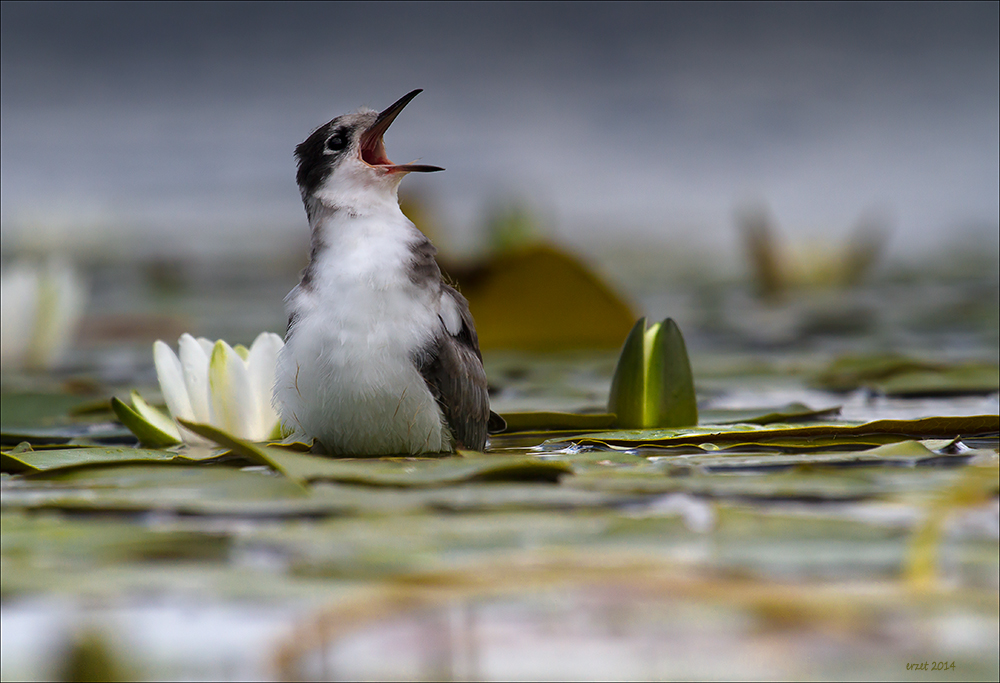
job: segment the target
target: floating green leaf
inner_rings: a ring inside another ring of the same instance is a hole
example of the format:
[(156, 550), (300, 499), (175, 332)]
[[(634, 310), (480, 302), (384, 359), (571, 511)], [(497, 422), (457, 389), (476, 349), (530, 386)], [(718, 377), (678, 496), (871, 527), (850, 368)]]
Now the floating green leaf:
[(94, 402), (69, 394), (19, 393), (5, 393), (1, 399), (2, 413), (0, 427), (0, 445), (12, 445), (25, 441), (36, 445), (87, 442), (120, 443), (130, 441), (132, 436), (128, 430), (110, 422), (95, 421), (93, 413), (78, 415), (72, 412), (81, 406), (90, 407)]
[(10, 427), (38, 426), (49, 423), (58, 418), (64, 417), (69, 411), (88, 402), (86, 398), (67, 393), (4, 392), (0, 401), (0, 424), (5, 432)]
[(813, 409), (801, 403), (794, 402), (780, 406), (764, 408), (742, 409), (708, 409), (699, 411), (699, 420), (702, 425), (739, 423), (764, 425), (776, 423), (788, 423), (810, 421), (836, 416), (840, 413), (841, 405), (820, 409)]
[(188, 515), (209, 515), (274, 517), (341, 514), (345, 506), (335, 500), (311, 500), (306, 490), (292, 480), (264, 472), (186, 462), (179, 460), (110, 462), (97, 465), (56, 468), (24, 475), (24, 482), (4, 493), (3, 508), (43, 509), (89, 512), (101, 511), (128, 514), (153, 510)]
[(615, 448), (655, 447), (660, 448), (697, 447), (710, 449), (744, 447), (805, 448), (820, 448), (869, 445), (873, 446), (915, 438), (950, 438), (956, 436), (992, 435), (1000, 432), (1000, 415), (980, 415), (964, 417), (933, 417), (914, 420), (881, 420), (864, 423), (841, 423), (805, 426), (783, 425), (756, 426), (752, 425), (713, 426), (679, 429), (634, 430), (591, 434), (576, 437), (552, 439), (544, 443), (551, 445), (565, 443), (592, 444)]
[(872, 382), (882, 381), (894, 375), (907, 372), (938, 369), (938, 365), (920, 361), (897, 354), (879, 354), (862, 356), (844, 356), (836, 359), (826, 368), (814, 377), (812, 382), (815, 387), (831, 391), (851, 391)]
[(15, 473), (29, 471), (33, 472), (114, 463), (161, 461), (169, 461), (182, 458), (176, 453), (171, 451), (117, 447), (105, 447), (101, 448), (76, 448), (56, 450), (34, 450), (13, 455), (9, 452), (3, 454), (3, 471)]
[(510, 433), (532, 431), (594, 430), (606, 429), (612, 427), (617, 417), (612, 413), (581, 413), (536, 411), (534, 412), (510, 412), (502, 415), (507, 424), (507, 428), (504, 433)]
[(179, 423), (191, 431), (224, 447), (229, 449), (255, 463), (261, 465), (266, 466), (301, 485), (304, 480), (288, 471), (281, 463), (276, 461), (271, 457), (273, 452), (282, 452), (282, 449), (269, 449), (249, 441), (238, 438), (212, 425), (194, 423), (178, 417)]
[[(763, 425), (781, 422), (786, 423), (812, 421), (837, 415), (841, 409), (840, 405), (819, 409), (814, 409), (802, 403), (794, 402), (780, 406), (740, 409), (710, 409), (699, 411), (699, 422), (704, 425), (745, 423)], [(586, 413), (532, 411), (528, 412), (509, 412), (502, 415), (507, 423), (506, 433), (558, 431), (578, 431), (606, 429), (613, 426), (616, 420), (615, 413)]]
[(641, 318), (632, 329), (625, 341), (612, 381), (607, 410), (617, 415), (618, 426), (637, 429), (659, 427), (681, 427), (698, 424), (698, 414), (692, 374), (683, 338), (675, 322), (669, 318), (646, 329), (646, 318)]
[(1000, 390), (1000, 368), (994, 363), (955, 363), (933, 362), (896, 354), (847, 356), (836, 359), (825, 369), (814, 377), (812, 382), (815, 387), (832, 391), (850, 391), (859, 388), (866, 388), (874, 392), (891, 396), (956, 395), (994, 392)]
[(0, 471), (12, 474), (20, 474), (37, 471), (37, 469), (24, 461), (10, 452), (0, 453)]
[(1000, 369), (996, 365), (978, 364), (968, 364), (940, 370), (929, 371), (925, 370), (898, 374), (879, 382), (874, 383), (871, 388), (878, 393), (888, 396), (905, 397), (936, 396), (991, 393), (1000, 390)]
[(377, 486), (404, 487), (443, 486), (462, 482), (485, 481), (525, 481), (554, 482), (574, 470), (566, 463), (529, 456), (496, 456), (359, 460), (337, 459), (275, 448), (261, 448), (292, 477), (305, 481), (332, 481)]
[(131, 431), (124, 427), (113, 423), (100, 423), (96, 424), (83, 422), (53, 427), (32, 427), (12, 428), (8, 431), (0, 432), (0, 443), (4, 446), (27, 442), (35, 446), (50, 445), (88, 445), (116, 443), (134, 443), (135, 440)]
[[(827, 454), (814, 458), (797, 458), (784, 454), (776, 457), (772, 467), (760, 458), (739, 458), (730, 466), (718, 456), (685, 456), (680, 466), (674, 461), (656, 463), (644, 468), (627, 468), (604, 472), (586, 471), (566, 480), (565, 486), (593, 491), (651, 495), (673, 493), (685, 493), (720, 500), (740, 501), (746, 499), (764, 500), (785, 499), (812, 502), (859, 501), (888, 496), (901, 492), (931, 491), (954, 480), (957, 472), (952, 468), (916, 471), (910, 468), (884, 466), (898, 464), (904, 458), (880, 458), (873, 456), (846, 457)], [(741, 461), (751, 461), (751, 466), (739, 465)]]

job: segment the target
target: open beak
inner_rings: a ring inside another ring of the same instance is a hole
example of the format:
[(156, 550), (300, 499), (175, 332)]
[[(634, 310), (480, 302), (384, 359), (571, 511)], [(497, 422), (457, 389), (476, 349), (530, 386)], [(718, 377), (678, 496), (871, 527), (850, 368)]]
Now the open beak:
[(423, 89), (415, 89), (381, 112), (373, 124), (360, 137), (360, 152), (361, 160), (371, 166), (389, 173), (426, 172), (441, 171), (445, 169), (437, 166), (417, 164), (393, 164), (386, 155), (383, 139), (384, 134), (396, 117), (402, 110)]

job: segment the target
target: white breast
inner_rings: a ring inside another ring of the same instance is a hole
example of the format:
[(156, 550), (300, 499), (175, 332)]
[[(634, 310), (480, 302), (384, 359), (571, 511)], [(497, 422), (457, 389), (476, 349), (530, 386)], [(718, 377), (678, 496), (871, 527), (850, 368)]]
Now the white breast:
[(442, 327), (439, 290), (414, 284), (409, 278), (410, 244), (422, 237), (397, 208), (387, 215), (353, 217), (336, 215), (323, 225), (319, 235), (324, 244), (312, 262), (310, 283), (294, 288), (286, 300), (287, 311), (296, 319), (292, 331), (279, 357), (275, 399), (284, 424), (302, 436), (318, 439), (334, 455), (384, 455), (443, 451), (450, 447), (448, 430), (443, 425), (441, 412), (413, 361), (414, 353), (429, 344)]

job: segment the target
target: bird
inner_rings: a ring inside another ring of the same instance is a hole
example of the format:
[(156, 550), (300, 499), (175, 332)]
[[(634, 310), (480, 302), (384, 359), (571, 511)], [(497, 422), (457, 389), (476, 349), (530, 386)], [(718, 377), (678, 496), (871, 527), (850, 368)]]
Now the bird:
[(422, 90), (416, 88), (380, 112), (365, 107), (320, 126), (295, 148), (298, 184), (311, 232), (309, 260), (297, 283), (284, 300), (288, 321), (284, 345), (278, 356), (273, 398), (284, 428), (292, 439), (313, 440), (313, 451), (341, 457), (405, 455), (485, 449), (489, 432), (501, 431), (504, 420), (490, 410), (488, 388), (473, 317), (466, 299), (443, 279), (433, 244), (401, 211), (396, 190), (407, 173), (443, 171), (441, 167), (415, 163), (395, 164), (386, 155), (383, 136), (400, 111)]

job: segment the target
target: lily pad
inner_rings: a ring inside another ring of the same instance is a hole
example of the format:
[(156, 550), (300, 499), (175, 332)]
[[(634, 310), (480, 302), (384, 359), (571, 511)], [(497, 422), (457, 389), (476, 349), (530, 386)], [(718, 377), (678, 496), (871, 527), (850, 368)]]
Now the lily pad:
[(25, 393), (4, 393), (0, 405), (0, 444), (7, 446), (26, 441), (35, 445), (76, 443), (103, 444), (134, 443), (134, 439), (127, 429), (108, 421), (95, 421), (94, 417), (101, 418), (102, 414), (89, 413), (77, 415), (74, 410), (92, 405), (93, 401), (87, 398), (71, 394)]
[(580, 413), (533, 411), (531, 412), (510, 412), (502, 415), (507, 424), (507, 428), (504, 433), (536, 431), (600, 430), (610, 428), (614, 423), (616, 416), (612, 413)]
[(699, 421), (701, 425), (722, 424), (734, 424), (739, 423), (764, 425), (776, 423), (793, 423), (819, 420), (825, 418), (834, 417), (839, 414), (841, 409), (840, 405), (819, 409), (813, 409), (806, 405), (798, 402), (793, 402), (781, 406), (762, 408), (734, 409), (704, 409), (699, 411)]
[(5, 473), (16, 474), (37, 471), (37, 468), (30, 465), (19, 458), (12, 455), (8, 452), (0, 453), (0, 471)]
[(527, 456), (506, 456), (348, 460), (331, 458), (267, 447), (268, 455), (294, 478), (305, 481), (331, 481), (376, 486), (405, 487), (431, 487), (478, 481), (488, 482), (513, 481), (555, 482), (573, 471), (569, 464)]
[(0, 424), (5, 432), (8, 425), (17, 426), (38, 425), (63, 417), (75, 409), (90, 402), (87, 398), (65, 393), (10, 393), (4, 392), (0, 401)]
[[(699, 411), (699, 423), (705, 425), (738, 424), (753, 424), (794, 423), (812, 421), (833, 417), (840, 413), (841, 405), (814, 409), (802, 403), (794, 402), (779, 406), (741, 409), (705, 409)], [(557, 431), (570, 431), (603, 430), (612, 426), (616, 418), (615, 413), (586, 413), (529, 411), (504, 413), (502, 417), (507, 421), (506, 433)]]
[(93, 465), (97, 464), (177, 460), (181, 458), (177, 453), (169, 451), (131, 448), (73, 448), (60, 450), (34, 450), (15, 454), (11, 452), (3, 453), (3, 471), (15, 473), (43, 471)]
[(614, 449), (694, 447), (711, 450), (722, 448), (763, 447), (780, 448), (825, 448), (873, 446), (916, 438), (947, 438), (958, 436), (992, 435), (1000, 431), (1000, 415), (980, 415), (965, 417), (934, 417), (915, 420), (881, 420), (864, 423), (840, 423), (804, 426), (776, 424), (762, 426), (741, 424), (728, 426), (710, 426), (694, 428), (619, 431), (548, 440), (542, 445), (550, 447), (561, 444), (596, 445)]
[[(307, 491), (290, 480), (264, 472), (169, 461), (147, 461), (143, 462), (108, 463), (99, 466), (58, 468), (24, 475), (25, 481), (4, 491), (4, 508), (19, 507), (87, 512), (102, 511), (129, 513), (155, 510), (190, 515), (283, 516), (291, 510), (297, 515), (310, 505)], [(318, 501), (311, 511), (317, 506), (325, 510), (343, 510), (336, 501)]]
[(284, 450), (277, 448), (270, 449), (236, 437), (212, 425), (202, 424), (191, 422), (178, 417), (178, 422), (191, 431), (224, 447), (229, 449), (238, 454), (257, 464), (265, 466), (277, 472), (301, 485), (304, 480), (288, 472), (281, 463), (275, 461), (271, 456), (271, 452), (278, 452)]
[(849, 356), (836, 359), (824, 370), (813, 378), (813, 385), (817, 388), (839, 392), (850, 391), (861, 388), (889, 396), (909, 397), (943, 395), (979, 394), (1000, 391), (1000, 368), (994, 363), (948, 363), (927, 361), (896, 354), (865, 356)]
[(182, 424), (193, 431), (222, 445), (251, 460), (267, 466), (294, 481), (302, 483), (319, 480), (364, 484), (375, 486), (437, 486), (466, 481), (557, 481), (560, 476), (572, 472), (570, 467), (562, 463), (544, 461), (531, 456), (515, 457), (472, 457), (377, 459), (338, 459), (256, 444), (236, 438), (214, 427), (196, 424), (181, 420)]
[(56, 444), (70, 445), (119, 444), (134, 444), (136, 440), (134, 435), (124, 426), (112, 423), (75, 423), (53, 427), (9, 427), (0, 432), (0, 445), (10, 445), (25, 442), (35, 445)]
[(976, 364), (969, 364), (940, 370), (924, 370), (901, 373), (872, 384), (871, 388), (878, 393), (888, 396), (903, 397), (944, 396), (951, 395), (984, 394), (1000, 391), (1000, 368), (994, 365)]
[[(225, 561), (230, 550), (230, 541), (224, 534), (170, 530), (154, 530), (118, 521), (75, 520), (71, 523), (55, 517), (26, 517), (15, 512), (7, 511), (0, 520), (3, 539), (4, 560), (20, 557), (22, 562), (28, 558), (47, 561), (76, 572), (79, 564), (90, 565), (124, 561), (155, 562), (178, 560)], [(73, 529), (67, 534), (67, 525)]]
[[(565, 485), (595, 491), (653, 494), (683, 493), (715, 499), (737, 501), (750, 500), (765, 501), (782, 500), (809, 503), (825, 503), (869, 500), (897, 491), (900, 487), (887, 484), (884, 477), (873, 474), (879, 470), (831, 467), (822, 461), (815, 464), (803, 462), (799, 465), (789, 467), (787, 462), (774, 470), (762, 470), (751, 474), (736, 468), (727, 473), (723, 470), (703, 472), (694, 468), (686, 468), (683, 475), (677, 475), (672, 463), (659, 463), (660, 468), (631, 469), (606, 473), (586, 472), (568, 479)], [(954, 470), (942, 470), (933, 481), (934, 488), (954, 478)]]
[(525, 482), (509, 481), (484, 482), (480, 481), (459, 482), (443, 486), (402, 487), (317, 481), (313, 487), (314, 497), (328, 498), (348, 507), (356, 514), (401, 514), (409, 512), (474, 512), (545, 510), (556, 512), (602, 508), (615, 508), (643, 502), (646, 496), (624, 493), (592, 491), (564, 486), (539, 486), (531, 480)]

